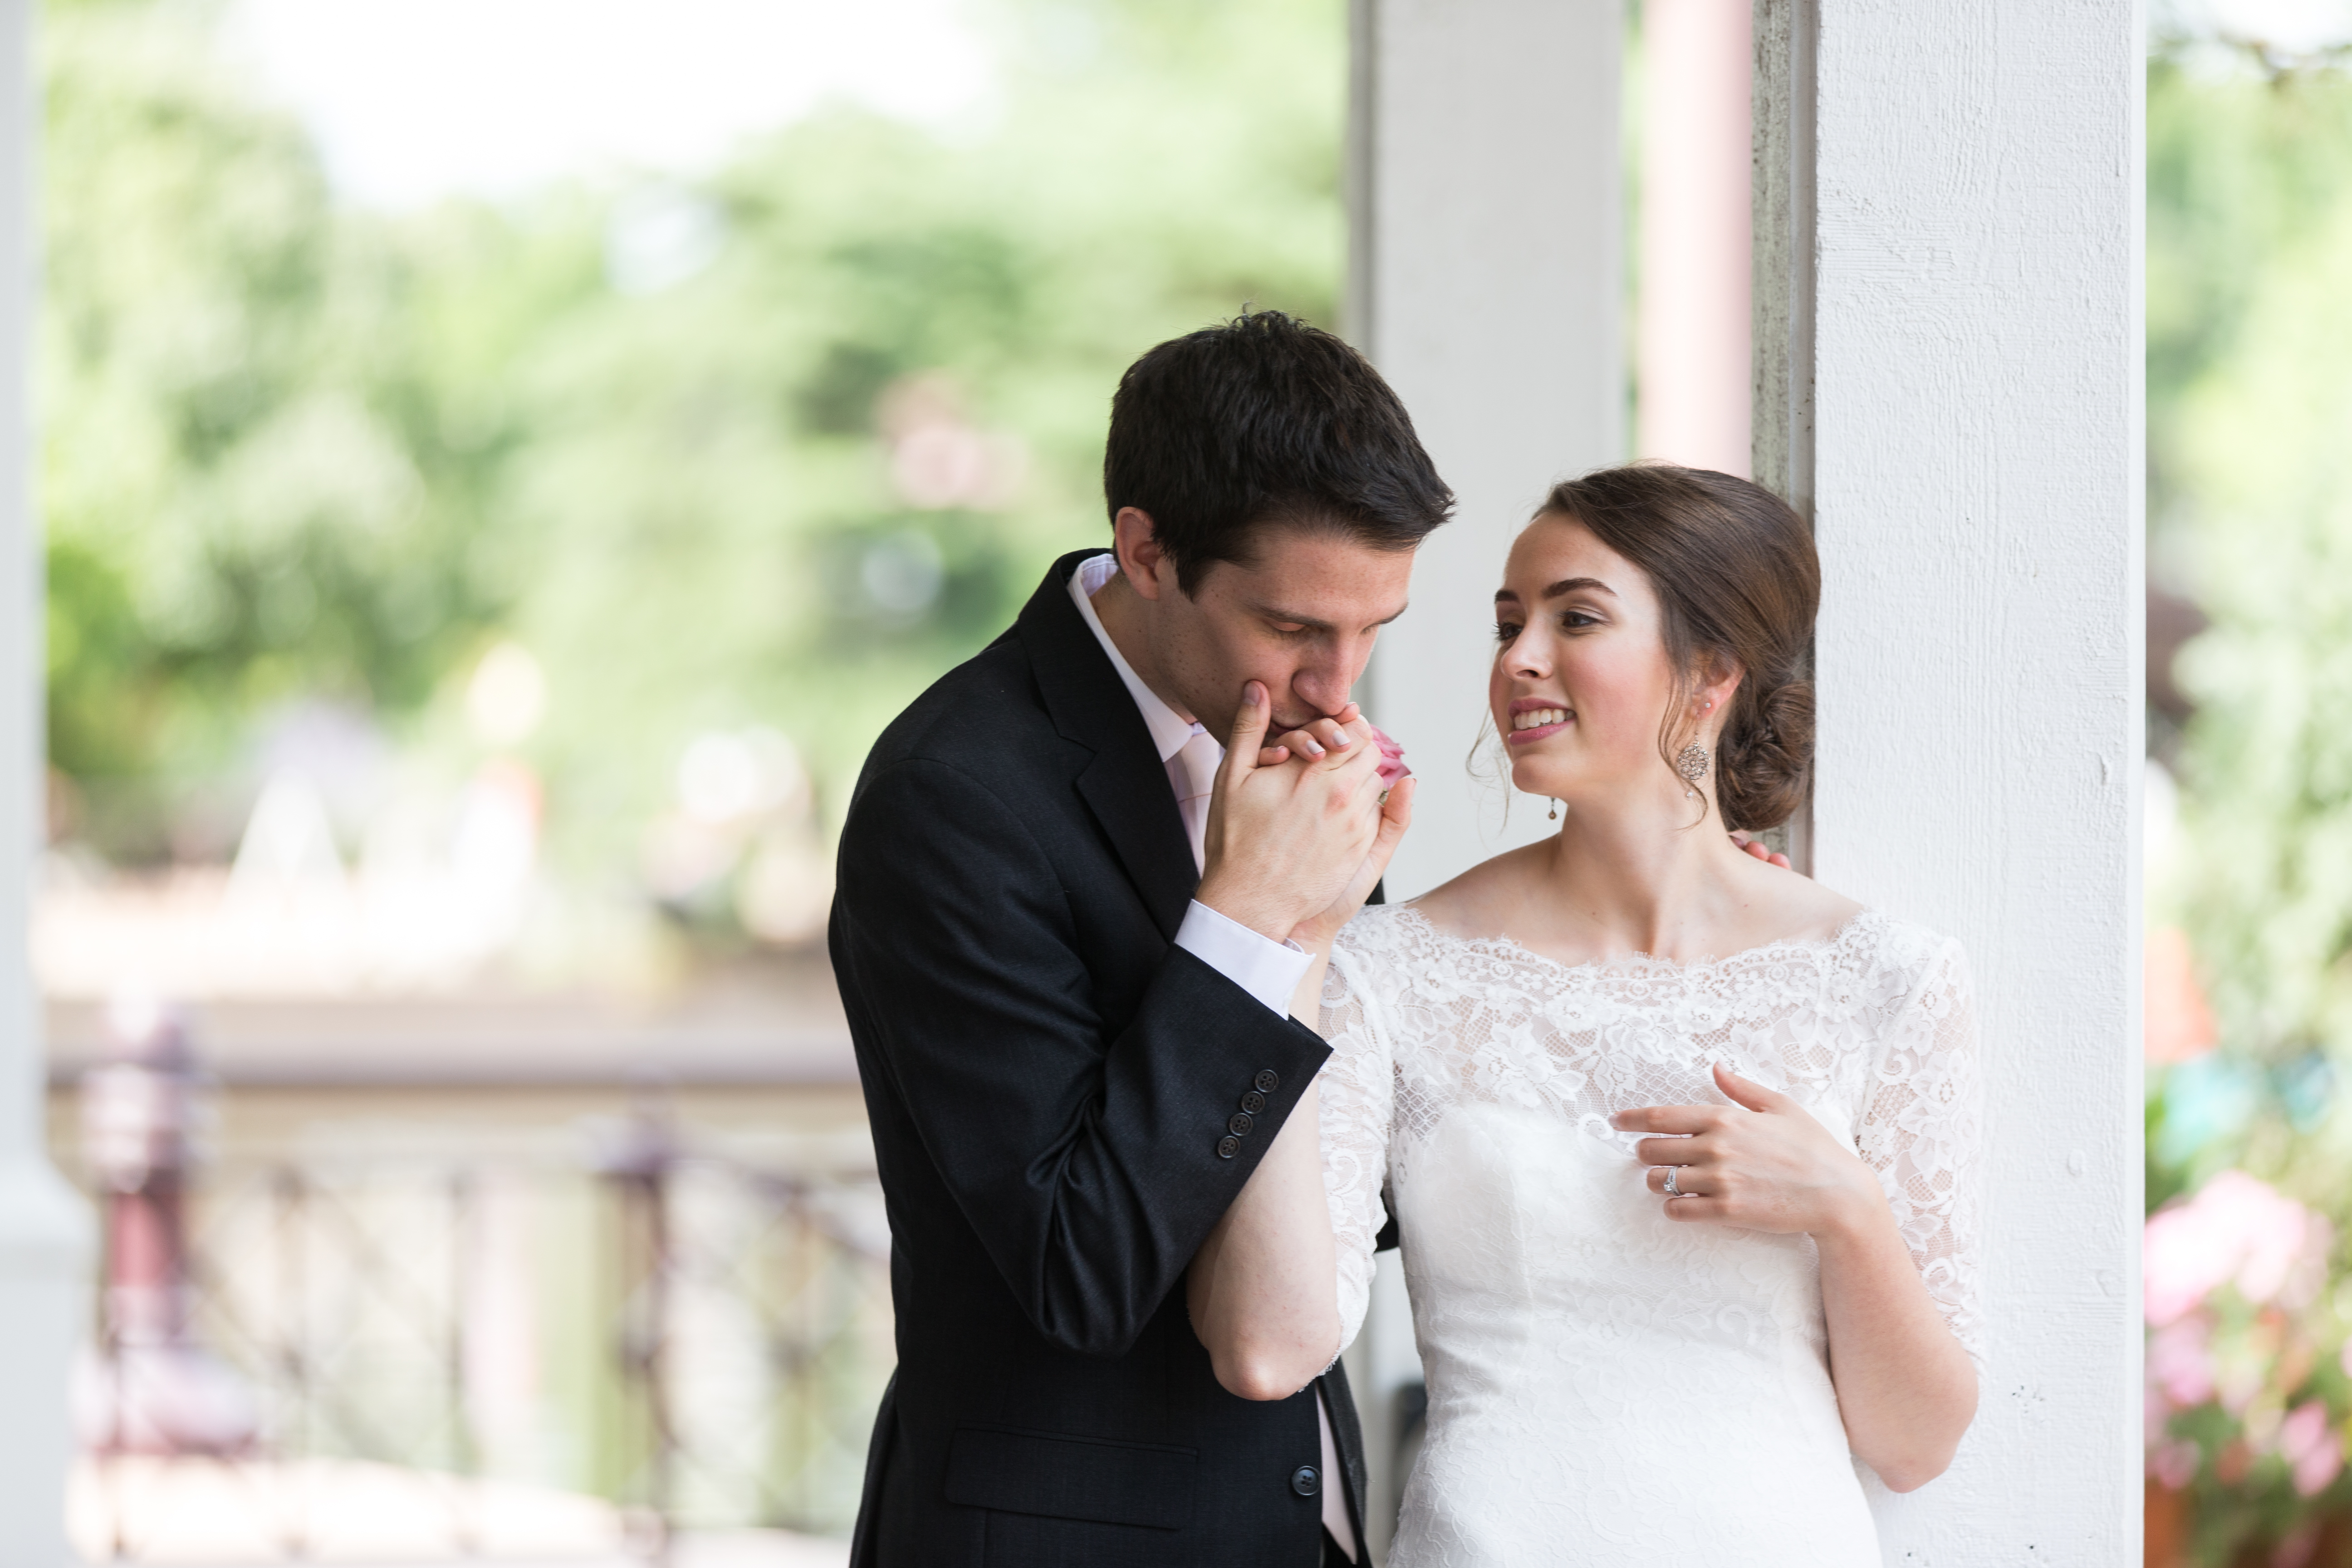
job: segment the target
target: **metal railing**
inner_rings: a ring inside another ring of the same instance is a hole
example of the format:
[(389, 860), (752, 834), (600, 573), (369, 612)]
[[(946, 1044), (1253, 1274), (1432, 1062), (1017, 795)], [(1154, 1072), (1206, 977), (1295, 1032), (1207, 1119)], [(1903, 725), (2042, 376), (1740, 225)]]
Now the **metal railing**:
[(79, 1411), (94, 1479), (83, 1502), (85, 1543), (124, 1562), (188, 1555), (148, 1476), (158, 1463), (213, 1470), (207, 1529), (241, 1510), (229, 1532), (289, 1562), (328, 1553), (360, 1527), (355, 1509), (391, 1510), (408, 1546), (478, 1558), (583, 1548), (584, 1533), (657, 1562), (678, 1530), (769, 1527), (841, 1535), (854, 1520), (866, 1435), (891, 1360), (887, 1226), (871, 1163), (745, 1160), (679, 1126), (656, 1104), (602, 1130), (569, 1157), (483, 1159), (356, 1148), (190, 1170), (179, 1141), (150, 1141), (144, 1159), (92, 1160), (92, 1184), (108, 1215), (108, 1261), (92, 1363), (79, 1381)]

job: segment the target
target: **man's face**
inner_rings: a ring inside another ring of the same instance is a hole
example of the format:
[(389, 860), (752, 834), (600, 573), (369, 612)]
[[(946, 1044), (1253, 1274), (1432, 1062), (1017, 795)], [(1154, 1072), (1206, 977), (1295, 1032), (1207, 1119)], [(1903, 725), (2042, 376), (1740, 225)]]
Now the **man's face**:
[(1406, 607), (1413, 552), (1377, 549), (1339, 531), (1280, 526), (1260, 533), (1255, 558), (1249, 564), (1213, 562), (1190, 596), (1178, 586), (1174, 564), (1149, 543), (1149, 521), (1131, 509), (1121, 513), (1118, 531), (1121, 568), (1139, 595), (1152, 602), (1144, 624), (1158, 687), (1219, 740), (1230, 735), (1245, 682), (1262, 680), (1272, 697), (1275, 734), (1340, 710), (1364, 669), (1381, 627)]

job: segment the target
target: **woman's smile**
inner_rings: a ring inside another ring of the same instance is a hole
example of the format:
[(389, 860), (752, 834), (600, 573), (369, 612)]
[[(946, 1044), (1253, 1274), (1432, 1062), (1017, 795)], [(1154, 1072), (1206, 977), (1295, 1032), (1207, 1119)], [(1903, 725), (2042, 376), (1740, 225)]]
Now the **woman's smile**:
[(1574, 710), (1563, 703), (1546, 699), (1519, 699), (1510, 704), (1510, 731), (1507, 739), (1511, 745), (1530, 743), (1566, 728), (1575, 718)]

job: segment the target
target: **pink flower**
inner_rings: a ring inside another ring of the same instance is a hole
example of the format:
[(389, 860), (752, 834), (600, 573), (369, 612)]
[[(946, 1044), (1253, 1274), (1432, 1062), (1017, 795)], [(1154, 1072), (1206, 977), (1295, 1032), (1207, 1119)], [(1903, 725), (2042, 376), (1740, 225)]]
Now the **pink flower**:
[(2260, 1305), (2279, 1300), (2292, 1306), (2306, 1302), (2323, 1282), (2331, 1233), (2327, 1221), (2267, 1184), (2241, 1172), (2230, 1170), (2217, 1173), (2188, 1202), (2169, 1206), (2147, 1219), (2144, 1238), (2145, 1310), (2148, 1323), (2160, 1327), (2177, 1321), (2222, 1284), (2232, 1283), (2248, 1301)]
[(1382, 761), (1378, 770), (1383, 787), (1393, 787), (1402, 778), (1411, 775), (1412, 770), (1402, 762), (1403, 747), (1376, 726), (1371, 726), (1371, 736), (1381, 752)]
[(2291, 1466), (2297, 1493), (2308, 1498), (2326, 1489), (2343, 1469), (2344, 1459), (2341, 1437), (2329, 1425), (2327, 1409), (2322, 1401), (2313, 1400), (2301, 1405), (2286, 1415), (2279, 1429), (2277, 1447)]
[(2210, 1349), (2208, 1323), (2200, 1317), (2183, 1317), (2158, 1330), (2147, 1342), (2147, 1369), (2152, 1385), (2173, 1408), (2188, 1408), (2212, 1399), (2216, 1387), (2214, 1369)]
[(2184, 1489), (2194, 1479), (2201, 1459), (2201, 1450), (2195, 1441), (2184, 1438), (2163, 1445), (2149, 1457), (2148, 1471), (2167, 1489), (2177, 1491)]

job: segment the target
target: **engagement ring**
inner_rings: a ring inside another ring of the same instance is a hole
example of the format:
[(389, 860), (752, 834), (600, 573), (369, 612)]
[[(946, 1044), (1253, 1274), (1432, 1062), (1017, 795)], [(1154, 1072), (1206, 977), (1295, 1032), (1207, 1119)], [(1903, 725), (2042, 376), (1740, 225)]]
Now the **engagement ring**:
[(1678, 1197), (1682, 1194), (1677, 1185), (1677, 1168), (1668, 1164), (1665, 1168), (1665, 1174), (1663, 1184), (1664, 1193), (1671, 1197)]

